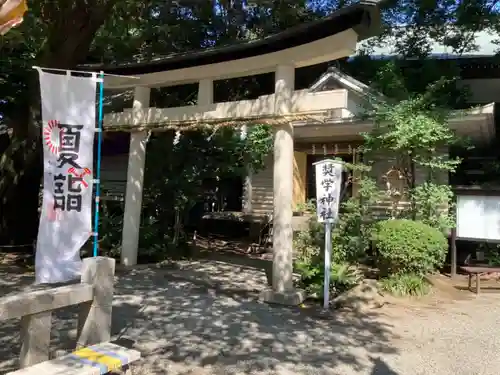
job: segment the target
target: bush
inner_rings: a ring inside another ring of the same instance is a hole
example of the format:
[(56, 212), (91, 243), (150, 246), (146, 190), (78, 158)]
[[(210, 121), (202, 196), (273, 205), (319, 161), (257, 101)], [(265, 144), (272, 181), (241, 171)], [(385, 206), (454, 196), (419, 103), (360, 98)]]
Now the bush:
[[(332, 263), (355, 263), (365, 255), (370, 246), (370, 237), (375, 219), (372, 208), (372, 205), (380, 199), (380, 192), (377, 188), (374, 180), (367, 178), (362, 178), (358, 183), (358, 196), (349, 198), (341, 203), (338, 221), (335, 224), (332, 231)], [(294, 249), (297, 259), (302, 262), (323, 262), (324, 242), (325, 233), (323, 224), (317, 222), (316, 216), (313, 216), (310, 221), (308, 229), (295, 234), (294, 243)]]
[(430, 291), (430, 285), (422, 276), (413, 274), (397, 274), (381, 280), (382, 289), (393, 295), (398, 296), (422, 296), (426, 294)]
[[(365, 254), (370, 245), (370, 235), (375, 221), (371, 207), (378, 199), (380, 194), (373, 179), (363, 178), (358, 181), (358, 195), (341, 202), (339, 218), (335, 224), (332, 233), (332, 248), (331, 291), (332, 295), (338, 294), (352, 287), (360, 281), (360, 276), (355, 268), (348, 266), (359, 261)], [(323, 292), (324, 268), (324, 248), (325, 230), (324, 225), (318, 222), (315, 215), (310, 221), (308, 230), (301, 231), (295, 234), (294, 241), (294, 250), (296, 258), (295, 269), (300, 275), (300, 283), (302, 288), (315, 295), (322, 296)]]
[(426, 182), (414, 188), (411, 192), (411, 196), (413, 203), (415, 219), (417, 219), (431, 226), (440, 230), (444, 233), (448, 233), (448, 230), (453, 227), (455, 221), (452, 208), (453, 191), (451, 186), (447, 185), (442, 185)]
[(373, 237), (378, 253), (378, 262), (379, 268), (382, 274), (410, 274), (423, 275), (434, 271), (438, 268), (442, 266), (445, 260), (448, 248), (448, 244), (447, 240), (441, 231), (419, 221), (404, 220), (388, 220), (379, 222), (375, 227)]
[[(324, 285), (324, 265), (316, 262), (314, 263), (301, 262), (299, 261), (295, 263), (295, 271), (300, 274), (300, 287), (307, 291), (308, 293), (317, 297), (323, 297)], [(361, 274), (353, 267), (346, 263), (334, 263), (331, 265), (330, 278), (330, 293), (331, 297), (339, 294), (355, 286), (361, 280)]]
[(309, 221), (307, 230), (299, 231), (294, 233), (293, 247), (296, 259), (298, 262), (307, 263), (321, 262), (323, 254), (325, 233), (324, 230), (324, 225), (318, 222), (315, 215)]

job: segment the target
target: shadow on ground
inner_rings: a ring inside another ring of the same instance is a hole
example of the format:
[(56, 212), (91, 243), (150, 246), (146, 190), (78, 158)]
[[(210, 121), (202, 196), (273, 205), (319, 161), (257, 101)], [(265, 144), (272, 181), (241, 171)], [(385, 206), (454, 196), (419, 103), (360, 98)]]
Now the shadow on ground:
[[(396, 354), (390, 325), (383, 323), (379, 313), (357, 313), (339, 312), (324, 320), (297, 309), (275, 307), (257, 302), (254, 293), (238, 293), (230, 288), (218, 288), (203, 282), (197, 283), (170, 277), (169, 271), (154, 269), (142, 269), (117, 274), (113, 316), (113, 334), (115, 339), (130, 340), (143, 354), (138, 374), (184, 374), (194, 371), (205, 371), (209, 373), (274, 373), (279, 372), (337, 374), (339, 370), (350, 369), (345, 374), (368, 374), (391, 375), (396, 373), (388, 368), (384, 369), (382, 360), (372, 360), (387, 355)], [(19, 321), (0, 322), (0, 374), (18, 367), (16, 361), (19, 351)], [(52, 348), (57, 349), (67, 349), (74, 345), (76, 324), (76, 314), (74, 308), (56, 312), (53, 325)], [(20, 289), (32, 280), (21, 275), (3, 274), (0, 280), (0, 294)]]
[(393, 370), (380, 358), (373, 358), (372, 361), (373, 363), (373, 367), (371, 371), (370, 375), (398, 375), (398, 373)]

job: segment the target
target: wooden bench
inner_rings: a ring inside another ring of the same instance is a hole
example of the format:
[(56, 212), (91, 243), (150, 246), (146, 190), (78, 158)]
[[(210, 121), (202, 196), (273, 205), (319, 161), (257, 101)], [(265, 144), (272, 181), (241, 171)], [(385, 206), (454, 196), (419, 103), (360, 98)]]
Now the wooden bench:
[(35, 365), (10, 372), (6, 375), (103, 375), (117, 370), (126, 369), (131, 363), (140, 359), (140, 352), (111, 343), (103, 343), (79, 349), (71, 353), (52, 360), (39, 363)]
[(479, 294), (481, 289), (480, 286), (480, 277), (485, 274), (493, 272), (500, 272), (500, 267), (488, 266), (461, 266), (460, 269), (468, 274), (468, 289), (472, 291), (471, 287), (472, 285), (472, 277), (474, 274), (476, 279), (476, 283), (475, 294)]

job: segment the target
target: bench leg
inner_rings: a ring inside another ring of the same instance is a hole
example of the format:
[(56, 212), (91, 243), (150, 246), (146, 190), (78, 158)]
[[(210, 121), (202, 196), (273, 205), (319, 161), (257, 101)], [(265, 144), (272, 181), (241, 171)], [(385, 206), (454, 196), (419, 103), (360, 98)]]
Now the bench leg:
[(20, 357), (20, 367), (23, 368), (35, 365), (35, 364), (49, 360), (50, 339), (52, 320), (51, 311), (46, 312), (24, 316), (21, 320), (21, 341), (22, 343)]
[(480, 274), (476, 274), (476, 295), (480, 294)]
[(469, 273), (468, 278), (468, 290), (471, 291), (472, 291), (472, 274)]

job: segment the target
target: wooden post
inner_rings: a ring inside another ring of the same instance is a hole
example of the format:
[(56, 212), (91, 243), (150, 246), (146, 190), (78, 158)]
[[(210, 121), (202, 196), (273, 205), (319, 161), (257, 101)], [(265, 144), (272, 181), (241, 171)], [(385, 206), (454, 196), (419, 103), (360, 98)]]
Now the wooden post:
[(457, 259), (456, 238), (456, 228), (452, 228), (451, 230), (450, 241), (450, 252), (451, 252), (450, 256), (451, 268), (450, 275), (452, 279), (456, 277), (457, 273)]
[(111, 258), (102, 257), (84, 258), (81, 282), (93, 285), (93, 300), (81, 304), (78, 319), (78, 331), (77, 346), (80, 347), (110, 341), (111, 335), (111, 318), (114, 287), (115, 260)]

